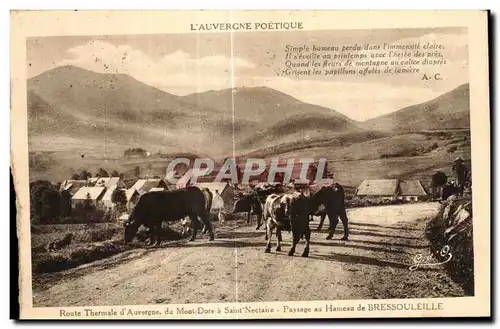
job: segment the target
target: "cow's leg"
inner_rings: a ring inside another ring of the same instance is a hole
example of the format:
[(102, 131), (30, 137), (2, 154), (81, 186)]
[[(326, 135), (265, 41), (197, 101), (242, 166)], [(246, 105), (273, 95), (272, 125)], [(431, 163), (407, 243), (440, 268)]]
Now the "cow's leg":
[(296, 246), (297, 245), (299, 241), (302, 233), (295, 228), (293, 228), (292, 231), (292, 246), (288, 254), (288, 256), (293, 256), (295, 252)]
[(332, 239), (333, 236), (337, 225), (338, 223), (338, 218), (337, 214), (329, 213), (328, 215), (330, 224), (328, 237), (327, 235), (326, 239), (328, 240)]
[(189, 216), (191, 220), (191, 227), (192, 233), (191, 237), (189, 241), (194, 241), (197, 235), (200, 224), (198, 219), (196, 215), (194, 214), (189, 214)]
[(247, 213), (247, 224), (249, 224), (250, 223), (251, 211), (250, 209)]
[(270, 253), (271, 249), (271, 239), (273, 226), (274, 226), (271, 220), (269, 219), (268, 218), (266, 225), (266, 238), (267, 242), (265, 251), (266, 253)]
[(269, 238), (269, 234), (267, 228), (267, 223), (267, 222), (272, 220), (268, 219), (264, 219), (264, 223), (266, 226), (264, 227), (265, 229), (265, 240), (268, 240)]
[(345, 210), (340, 214), (340, 218), (341, 220), (343, 225), (343, 229), (344, 233), (342, 238), (341, 240), (347, 241), (348, 239), (349, 234), (348, 227), (348, 219)]
[(204, 230), (208, 231), (209, 235), (209, 241), (213, 241), (214, 239), (214, 235), (213, 230), (210, 219), (208, 214), (207, 214), (203, 216), (200, 216), (200, 218), (204, 225)]
[(262, 214), (257, 214), (257, 223), (256, 230), (259, 230), (262, 224)]
[(317, 231), (320, 231), (322, 229), (323, 225), (326, 215), (326, 213), (322, 213), (320, 216), (320, 221), (317, 228)]
[(155, 224), (153, 227), (153, 233), (156, 237), (156, 240), (153, 246), (155, 247), (159, 247), (161, 243), (161, 236), (162, 224), (160, 221), (159, 223), (155, 223)]
[(281, 230), (282, 229), (278, 228), (276, 229), (277, 243), (276, 252), (281, 251), (281, 245), (282, 237)]
[(147, 231), (146, 235), (145, 244), (147, 246), (152, 246), (155, 240), (154, 239), (154, 225), (151, 227), (147, 227)]
[(307, 222), (306, 225), (304, 228), (303, 235), (305, 236), (306, 244), (303, 252), (302, 257), (308, 257), (309, 253), (311, 231), (309, 226)]
[(198, 217), (199, 219), (202, 230), (201, 229), (202, 234), (206, 234), (208, 230), (208, 227), (205, 222), (203, 218), (199, 217)]

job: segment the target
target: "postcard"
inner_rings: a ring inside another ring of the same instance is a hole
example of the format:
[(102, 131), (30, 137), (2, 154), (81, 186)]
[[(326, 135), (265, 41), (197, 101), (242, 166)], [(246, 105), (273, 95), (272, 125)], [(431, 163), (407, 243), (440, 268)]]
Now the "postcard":
[(17, 199), (17, 233), (19, 240), (20, 319), (234, 319), (491, 317), (490, 238), (490, 121), (487, 11), (11, 11), (11, 163)]

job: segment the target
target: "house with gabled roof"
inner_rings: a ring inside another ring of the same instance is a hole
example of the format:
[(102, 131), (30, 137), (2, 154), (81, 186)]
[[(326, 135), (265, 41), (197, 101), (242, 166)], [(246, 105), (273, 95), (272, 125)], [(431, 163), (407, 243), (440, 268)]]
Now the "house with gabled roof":
[(217, 192), (219, 194), (224, 202), (224, 208), (228, 207), (232, 207), (234, 198), (234, 189), (232, 185), (227, 182), (204, 182), (200, 183), (193, 184), (201, 189), (207, 188), (211, 192), (214, 197)]
[(125, 190), (125, 191), (127, 203), (126, 204), (127, 211), (131, 212), (139, 200), (140, 199), (140, 195), (138, 191), (134, 188), (132, 188)]
[(398, 199), (409, 201), (418, 201), (427, 196), (428, 194), (426, 190), (419, 180), (408, 180), (406, 181), (400, 181), (399, 185), (400, 191), (399, 196), (398, 194)]
[(399, 181), (396, 179), (380, 179), (376, 180), (364, 180), (355, 191), (355, 195), (361, 197), (377, 197), (381, 198), (385, 200), (395, 200), (399, 193)]
[(176, 189), (183, 188), (191, 184), (191, 180), (194, 175), (198, 175), (198, 177), (202, 175), (200, 174), (201, 170), (195, 169), (194, 169), (189, 169), (176, 183), (175, 187)]
[(82, 205), (88, 200), (92, 203), (91, 204), (98, 208), (103, 208), (102, 199), (105, 193), (106, 189), (105, 187), (98, 187), (84, 186), (79, 189), (72, 197), (72, 202), (73, 206)]
[(115, 205), (112, 200), (112, 196), (114, 192), (118, 187), (117, 185), (110, 186), (112, 187), (107, 188), (102, 199), (102, 202), (104, 206), (106, 209), (111, 210), (115, 208)]
[(153, 188), (160, 188), (167, 189), (167, 185), (164, 180), (157, 178), (159, 179), (141, 179), (137, 180), (131, 188), (131, 189), (135, 189), (139, 194), (139, 195), (143, 195), (144, 193), (148, 192)]
[(95, 178), (89, 179), (89, 182), (92, 182), (92, 186), (99, 187), (103, 187), (110, 188), (111, 186), (115, 186), (115, 185), (121, 188), (125, 187), (125, 185), (123, 182), (120, 177), (97, 177), (99, 178)]
[(355, 191), (355, 195), (361, 197), (378, 197), (387, 200), (394, 200), (396, 199), (410, 201), (418, 201), (422, 198), (428, 195), (428, 194), (421, 182), (417, 180), (405, 180), (407, 181), (396, 179), (381, 179), (379, 180), (364, 180)]
[(59, 190), (59, 192), (66, 191), (72, 196), (82, 187), (88, 185), (88, 182), (85, 180), (66, 180), (61, 183)]

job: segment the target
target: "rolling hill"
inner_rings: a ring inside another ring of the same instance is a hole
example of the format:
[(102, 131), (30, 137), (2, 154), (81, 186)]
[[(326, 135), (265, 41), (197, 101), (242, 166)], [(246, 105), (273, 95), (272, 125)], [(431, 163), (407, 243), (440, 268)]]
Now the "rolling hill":
[(410, 106), (389, 114), (365, 121), (361, 124), (365, 129), (369, 129), (398, 132), (407, 131), (417, 131), (439, 129), (469, 128), (470, 124), (470, 117), (469, 84), (463, 84), (455, 89), (427, 102)]
[(34, 150), (72, 150), (85, 146), (94, 154), (119, 154), (128, 147), (143, 147), (152, 151), (207, 153), (214, 155), (227, 152), (232, 149), (234, 131), (235, 140), (243, 141), (240, 146), (259, 147), (270, 142), (269, 138), (260, 141), (262, 134), (272, 137), (277, 143), (303, 137), (304, 130), (297, 136), (297, 128), (302, 127), (323, 133), (356, 131), (360, 129), (354, 121), (330, 109), (302, 102), (290, 96), (272, 89), (261, 87), (229, 89), (182, 96), (172, 95), (122, 74), (100, 74), (72, 66), (62, 66), (27, 80), (30, 147)]
[(152, 162), (156, 174), (162, 175), (166, 167), (164, 158), (150, 159), (126, 159), (122, 157), (124, 149), (139, 147), (172, 155), (180, 152), (208, 156), (217, 160), (232, 154), (233, 146), (240, 157), (325, 157), (336, 163), (336, 175), (351, 185), (366, 177), (400, 176), (406, 178), (421, 174), (419, 170), (427, 171), (446, 166), (449, 160), (457, 154), (470, 159), (470, 146), (466, 134), (460, 133), (448, 136), (424, 132), (433, 129), (443, 130), (469, 127), (469, 90), (466, 84), (425, 103), (419, 104), (364, 122), (357, 122), (331, 109), (305, 103), (279, 91), (265, 87), (244, 87), (177, 96), (147, 85), (123, 74), (100, 74), (72, 66), (62, 66), (27, 80), (28, 126), (30, 157), (30, 175), (34, 178), (65, 179), (78, 169), (87, 168), (95, 171), (103, 165), (105, 169), (132, 172), (136, 165), (143, 167)]

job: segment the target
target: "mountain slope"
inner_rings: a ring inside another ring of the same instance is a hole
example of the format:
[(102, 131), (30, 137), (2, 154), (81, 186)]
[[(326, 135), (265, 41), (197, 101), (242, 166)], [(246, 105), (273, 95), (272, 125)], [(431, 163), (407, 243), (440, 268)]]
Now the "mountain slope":
[(259, 147), (271, 141), (293, 141), (304, 138), (307, 134), (328, 134), (332, 132), (350, 132), (359, 130), (356, 122), (330, 109), (305, 103), (273, 89), (262, 87), (228, 89), (181, 96), (172, 95), (122, 74), (102, 74), (71, 66), (63, 66), (43, 73), (28, 80), (28, 103), (30, 146), (35, 150), (62, 150), (91, 145), (96, 153), (111, 152), (121, 154), (126, 147), (142, 147), (152, 151), (205, 153), (220, 154), (232, 149), (234, 140), (246, 142), (238, 146)]
[(247, 129), (236, 129), (235, 136), (236, 147), (239, 152), (248, 152), (285, 143), (292, 143), (318, 137), (331, 137), (337, 134), (362, 131), (357, 122), (334, 110), (319, 106), (305, 103), (282, 92), (266, 87), (242, 87), (240, 88), (228, 89), (217, 91), (210, 91), (188, 95), (184, 99), (204, 107), (223, 114), (234, 113), (234, 121), (237, 127), (242, 121)]
[(242, 87), (240, 88), (228, 89), (217, 91), (210, 91), (188, 95), (183, 98), (195, 104), (200, 104), (215, 111), (219, 111), (225, 113), (232, 113), (233, 103), (234, 105), (234, 116), (236, 121), (243, 120), (251, 121), (266, 125), (275, 123), (279, 121), (299, 115), (318, 114), (333, 118), (337, 118), (345, 122), (346, 126), (356, 126), (356, 122), (344, 115), (331, 109), (311, 104), (305, 103), (291, 96), (276, 90), (266, 87)]
[(399, 132), (406, 131), (418, 131), (434, 129), (469, 128), (470, 124), (469, 84), (464, 84), (430, 101), (407, 107), (395, 112), (366, 121), (361, 125), (367, 129), (374, 129), (378, 130)]

